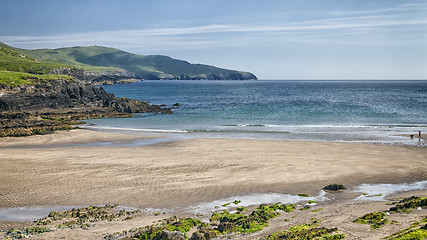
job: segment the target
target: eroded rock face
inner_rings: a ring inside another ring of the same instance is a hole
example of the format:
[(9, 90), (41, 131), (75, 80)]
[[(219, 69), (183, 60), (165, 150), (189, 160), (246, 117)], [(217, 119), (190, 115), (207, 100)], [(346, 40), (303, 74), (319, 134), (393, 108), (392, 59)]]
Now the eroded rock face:
[(14, 88), (4, 85), (0, 85), (0, 137), (26, 136), (37, 134), (45, 134), (60, 130), (68, 130), (74, 128), (70, 125), (78, 124), (78, 120), (82, 120), (91, 118), (114, 117), (130, 117), (132, 113), (144, 113), (148, 112), (159, 113), (173, 113), (170, 108), (155, 105), (151, 105), (145, 102), (124, 98), (117, 98), (112, 94), (105, 92), (103, 88), (95, 86), (93, 84), (76, 81), (72, 82), (58, 81), (53, 83), (45, 83), (33, 85), (22, 85)]
[(218, 226), (218, 231), (223, 232), (221, 233), (233, 231), (237, 226), (235, 223), (229, 222), (221, 222)]
[(102, 87), (93, 86), (93, 84), (80, 82), (67, 83), (64, 81), (59, 81), (53, 84), (49, 83), (33, 85), (25, 85), (11, 89), (6, 87), (1, 90), (0, 101), (0, 112), (5, 111), (25, 111), (41, 109), (57, 109), (80, 108), (111, 108), (118, 112), (133, 113), (155, 112), (164, 113), (171, 113), (170, 108), (164, 108), (135, 100), (124, 98), (117, 98), (112, 94), (107, 93)]
[(181, 232), (177, 231), (168, 231), (164, 230), (154, 239), (159, 240), (185, 240), (185, 234)]
[(197, 232), (194, 232), (190, 239), (191, 240), (206, 240), (213, 239), (217, 237), (217, 235), (214, 229), (209, 228), (205, 227), (201, 227)]

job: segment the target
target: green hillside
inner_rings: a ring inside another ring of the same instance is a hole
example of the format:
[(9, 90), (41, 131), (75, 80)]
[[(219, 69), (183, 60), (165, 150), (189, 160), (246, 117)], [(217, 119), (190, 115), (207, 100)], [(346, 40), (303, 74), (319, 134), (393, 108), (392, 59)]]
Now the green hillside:
[(256, 79), (256, 76), (250, 73), (218, 68), (213, 66), (198, 64), (192, 64), (188, 62), (171, 58), (167, 56), (155, 55), (139, 55), (130, 53), (117, 49), (98, 46), (91, 46), (89, 47), (77, 47), (53, 49), (42, 49), (32, 50), (13, 48), (16, 51), (24, 54), (39, 61), (51, 61), (62, 64), (71, 65), (89, 71), (127, 71), (133, 73), (137, 78), (154, 79), (159, 79), (163, 78), (172, 79), (231, 79), (241, 80)]
[(71, 67), (70, 65), (65, 64), (49, 60), (43, 60), (41, 61), (24, 54), (11, 49), (6, 46), (8, 45), (0, 45), (0, 70), (12, 71), (17, 72), (23, 72), (37, 74), (48, 74), (51, 70), (60, 68)]
[(0, 69), (0, 84), (7, 85), (13, 87), (25, 84), (33, 84), (50, 82), (54, 82), (60, 80), (64, 80), (69, 82), (74, 80), (74, 77), (66, 75), (41, 74), (34, 74), (18, 72), (8, 71), (1, 71)]

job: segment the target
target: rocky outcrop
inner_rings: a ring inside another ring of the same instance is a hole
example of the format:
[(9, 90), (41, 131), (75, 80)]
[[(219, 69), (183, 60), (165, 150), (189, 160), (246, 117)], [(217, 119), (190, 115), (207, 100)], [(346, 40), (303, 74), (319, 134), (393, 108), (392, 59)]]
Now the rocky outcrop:
[(0, 86), (1, 93), (0, 100), (0, 112), (5, 111), (11, 111), (15, 112), (22, 111), (30, 111), (45, 109), (60, 109), (83, 108), (111, 108), (118, 112), (131, 113), (157, 112), (160, 113), (171, 113), (170, 108), (164, 108), (135, 100), (124, 98), (117, 98), (112, 94), (107, 93), (102, 87), (95, 86), (89, 83), (77, 82), (68, 83), (64, 81), (56, 81), (58, 82), (32, 85), (22, 85), (18, 87), (11, 88), (7, 85)]
[(48, 74), (56, 74), (67, 75), (72, 76), (78, 79), (97, 84), (101, 85), (103, 83), (107, 82), (112, 84), (119, 83), (133, 82), (128, 79), (137, 79), (136, 75), (130, 72), (125, 70), (117, 71), (87, 71), (73, 67), (71, 68), (64, 68), (52, 69)]
[(159, 113), (172, 113), (171, 109), (155, 105), (151, 105), (145, 102), (125, 98), (117, 98), (112, 94), (105, 92), (103, 88), (95, 86), (92, 84), (78, 81), (70, 82), (60, 80), (52, 83), (46, 83), (30, 85), (22, 85), (12, 88), (8, 85), (0, 85), (0, 137), (15, 136), (25, 136), (37, 134), (45, 134), (60, 130), (68, 130), (74, 128), (70, 125), (79, 124), (78, 120), (107, 117), (130, 117), (132, 113), (144, 113), (148, 112)]
[(185, 240), (186, 238), (184, 233), (177, 231), (170, 231), (164, 230), (153, 239), (158, 240)]
[[(257, 78), (254, 74), (245, 72), (233, 72), (229, 71), (232, 73), (214, 73), (202, 74), (193, 76), (185, 75), (177, 75), (170, 77), (164, 77), (158, 78), (157, 76), (154, 80), (160, 79), (163, 80), (257, 80)], [(145, 78), (148, 79), (150, 78)]]

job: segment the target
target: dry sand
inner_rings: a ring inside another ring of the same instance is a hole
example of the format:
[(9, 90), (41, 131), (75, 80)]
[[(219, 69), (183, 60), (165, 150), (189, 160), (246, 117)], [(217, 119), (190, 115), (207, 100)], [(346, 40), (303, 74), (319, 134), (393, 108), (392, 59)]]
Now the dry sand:
[[(87, 130), (75, 130), (46, 136), (34, 136), (23, 138), (0, 138), (0, 207), (5, 207), (64, 205), (72, 206), (101, 205), (108, 203), (117, 203), (124, 206), (162, 208), (183, 207), (224, 198), (253, 193), (266, 193), (271, 192), (295, 194), (302, 193), (316, 195), (323, 186), (333, 183), (341, 183), (349, 187), (365, 183), (393, 183), (412, 182), (427, 179), (427, 148), (373, 144), (260, 140), (208, 139), (190, 139), (148, 146), (126, 147), (62, 146), (102, 141), (130, 142), (149, 137), (135, 135), (99, 132)], [(352, 212), (359, 208), (357, 203), (347, 201), (347, 197), (342, 197), (342, 201), (325, 207), (331, 209), (323, 213), (331, 221), (339, 222), (341, 218), (353, 218)], [(384, 203), (359, 203), (371, 208), (382, 207)], [(419, 191), (421, 195), (426, 195), (426, 191)], [(366, 239), (359, 234), (356, 238)], [(368, 226), (362, 230), (370, 231)]]

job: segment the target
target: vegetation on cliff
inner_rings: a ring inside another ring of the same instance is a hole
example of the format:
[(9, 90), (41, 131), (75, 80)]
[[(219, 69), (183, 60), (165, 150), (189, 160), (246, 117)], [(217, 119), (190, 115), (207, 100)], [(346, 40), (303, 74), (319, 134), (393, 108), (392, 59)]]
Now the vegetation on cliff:
[(22, 72), (36, 74), (49, 74), (53, 69), (68, 68), (72, 67), (71, 65), (67, 65), (59, 62), (47, 60), (40, 61), (22, 53), (14, 50), (10, 47), (6, 45), (0, 43), (0, 70), (10, 71), (17, 72)]
[(72, 129), (74, 124), (79, 124), (78, 120), (91, 118), (132, 116), (131, 113), (143, 113), (147, 112), (160, 113), (172, 113), (170, 108), (153, 105), (143, 102), (126, 98), (117, 98), (98, 87), (87, 81), (88, 75), (82, 70), (65, 64), (52, 62), (51, 60), (38, 60), (1, 45), (0, 50), (0, 137), (12, 137), (51, 133), (55, 131)]
[(68, 75), (40, 74), (34, 74), (18, 72), (4, 71), (0, 71), (0, 85), (10, 86), (12, 88), (22, 85), (30, 85), (44, 83), (51, 83), (56, 81), (63, 80), (70, 82), (74, 80), (74, 77)]
[(218, 68), (213, 66), (200, 64), (192, 64), (186, 61), (174, 59), (168, 56), (156, 55), (139, 55), (126, 52), (118, 49), (99, 46), (63, 48), (55, 49), (40, 49), (32, 50), (13, 48), (1, 43), (0, 45), (17, 52), (24, 54), (37, 61), (48, 63), (49, 61), (82, 69), (89, 72), (103, 72), (112, 76), (124, 76), (128, 78), (157, 79), (167, 79), (190, 80), (198, 79), (213, 80), (253, 80), (258, 79), (252, 73)]

